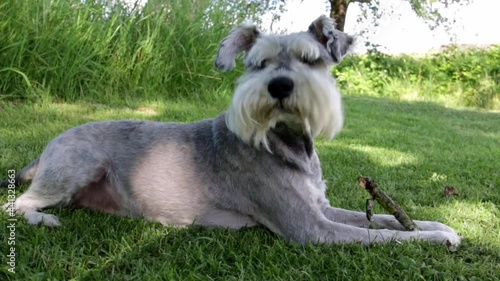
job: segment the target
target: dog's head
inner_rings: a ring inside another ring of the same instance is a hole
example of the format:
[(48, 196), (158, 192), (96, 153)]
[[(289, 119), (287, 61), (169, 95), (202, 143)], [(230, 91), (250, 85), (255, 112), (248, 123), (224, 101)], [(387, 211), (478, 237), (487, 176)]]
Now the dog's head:
[(215, 63), (216, 67), (223, 71), (230, 71), (235, 65), (235, 60), (238, 54), (245, 52), (244, 60), (246, 72), (238, 80), (232, 103), (226, 114), (226, 121), (228, 128), (246, 142), (258, 147), (262, 145), (269, 150), (267, 132), (281, 122), (292, 128), (298, 129), (314, 138), (320, 135), (331, 138), (342, 128), (343, 118), (340, 94), (330, 73), (330, 68), (334, 63), (339, 63), (351, 48), (354, 38), (334, 28), (334, 22), (326, 16), (321, 16), (310, 25), (308, 31), (284, 35), (264, 35), (253, 24), (243, 24), (233, 29), (229, 35), (221, 42)]

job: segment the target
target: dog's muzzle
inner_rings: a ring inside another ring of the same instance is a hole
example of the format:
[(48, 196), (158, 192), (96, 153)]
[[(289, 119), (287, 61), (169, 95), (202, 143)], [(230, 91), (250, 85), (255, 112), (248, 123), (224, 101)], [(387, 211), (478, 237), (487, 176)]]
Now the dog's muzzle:
[(281, 101), (290, 96), (293, 91), (294, 85), (294, 84), (293, 80), (287, 77), (283, 76), (272, 78), (268, 85), (268, 91), (272, 97)]

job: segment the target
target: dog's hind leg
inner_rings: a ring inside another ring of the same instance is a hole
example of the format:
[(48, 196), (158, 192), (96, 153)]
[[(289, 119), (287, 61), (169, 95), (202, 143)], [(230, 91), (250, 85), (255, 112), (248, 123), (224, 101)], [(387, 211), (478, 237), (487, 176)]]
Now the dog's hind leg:
[(48, 207), (54, 206), (60, 203), (61, 197), (57, 195), (48, 195), (37, 192), (39, 188), (35, 186), (31, 185), (29, 190), (23, 194), (15, 201), (14, 206), (4, 205), (5, 209), (13, 208), (19, 213), (23, 215), (27, 221), (28, 224), (37, 225), (42, 224), (48, 226), (58, 226), (61, 224), (59, 220), (56, 216), (50, 214), (46, 214), (39, 211)]
[[(101, 182), (106, 177), (111, 165), (106, 165), (108, 161), (102, 159), (95, 158), (88, 162), (74, 162), (66, 163), (56, 156), (62, 156), (55, 154), (46, 154), (48, 157), (42, 157), (35, 174), (32, 183), (26, 192), (17, 198), (14, 205), (10, 204), (3, 205), (8, 212), (14, 210), (25, 217), (28, 224), (36, 225), (41, 224), (48, 226), (58, 226), (61, 224), (56, 216), (41, 212), (43, 209), (56, 206), (68, 206), (80, 192), (87, 187), (91, 186), (95, 183)], [(73, 155), (65, 155), (70, 158)]]
[[(10, 203), (3, 205), (3, 209), (6, 211), (16, 211), (23, 214), (29, 224), (38, 224), (42, 222), (44, 225), (51, 226), (57, 226), (61, 224), (56, 216), (39, 212), (37, 210), (53, 205), (50, 201), (54, 198), (45, 198), (33, 191), (38, 189), (35, 187), (31, 187), (28, 191), (19, 197), (14, 204)], [(37, 172), (40, 157), (28, 164), (14, 179), (14, 182), (4, 181), (0, 183), (0, 187), (6, 187), (11, 184), (13, 184), (17, 187), (20, 183), (32, 180)]]

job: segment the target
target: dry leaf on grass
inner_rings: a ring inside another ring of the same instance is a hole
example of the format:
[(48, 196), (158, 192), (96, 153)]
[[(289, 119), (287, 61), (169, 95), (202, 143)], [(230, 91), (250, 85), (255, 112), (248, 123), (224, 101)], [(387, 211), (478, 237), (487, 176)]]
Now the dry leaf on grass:
[(447, 197), (454, 196), (452, 195), (458, 196), (459, 194), (453, 186), (449, 185), (447, 185), (446, 187), (445, 185), (444, 191), (444, 195)]

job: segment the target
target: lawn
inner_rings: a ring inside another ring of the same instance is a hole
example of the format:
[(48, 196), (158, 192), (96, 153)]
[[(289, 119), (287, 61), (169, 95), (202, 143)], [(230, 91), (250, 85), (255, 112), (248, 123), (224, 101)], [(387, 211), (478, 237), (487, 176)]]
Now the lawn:
[[(465, 238), (456, 252), (449, 252), (445, 246), (435, 246), (422, 242), (365, 246), (356, 245), (304, 245), (290, 244), (263, 228), (253, 228), (237, 231), (192, 227), (176, 229), (140, 220), (107, 215), (87, 210), (54, 209), (47, 211), (58, 215), (64, 226), (55, 229), (27, 226), (22, 218), (18, 219), (15, 230), (16, 274), (8, 273), (7, 256), (11, 247), (7, 243), (7, 214), (1, 214), (0, 249), (1, 255), (0, 280), (334, 280), (499, 280), (500, 274), (500, 113), (491, 111), (449, 108), (429, 103), (411, 103), (378, 98), (348, 96), (344, 98), (346, 115), (345, 129), (332, 141), (318, 140), (315, 145), (323, 164), (324, 177), (328, 182), (328, 197), (334, 206), (362, 210), (367, 194), (357, 186), (356, 179), (359, 174), (372, 177), (416, 219), (442, 221), (455, 229)], [(41, 101), (37, 103), (0, 101), (0, 178), (5, 178), (9, 169), (19, 171), (41, 153), (47, 142), (68, 128), (90, 121), (126, 118), (186, 122), (213, 117), (225, 109), (229, 98), (219, 98), (209, 102), (186, 100), (160, 100), (149, 102), (145, 99), (132, 101), (101, 104), (83, 101), (71, 102)], [(450, 198), (443, 196), (444, 185), (453, 185), (461, 195)], [(0, 189), (0, 201), (6, 202), (7, 191)], [(18, 195), (28, 187), (24, 185), (18, 189)]]

